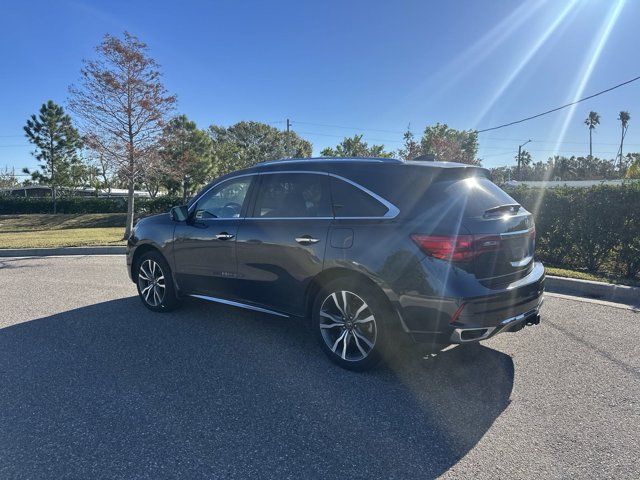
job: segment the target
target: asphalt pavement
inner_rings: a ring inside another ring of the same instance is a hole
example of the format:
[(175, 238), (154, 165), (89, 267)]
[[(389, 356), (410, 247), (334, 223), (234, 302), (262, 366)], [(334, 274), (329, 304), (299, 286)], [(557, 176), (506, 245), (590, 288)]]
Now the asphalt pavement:
[(442, 475), (446, 478), (640, 478), (640, 312), (565, 298), (548, 297), (543, 308), (541, 325), (496, 337), (479, 345), (454, 348), (424, 360), (419, 349), (409, 349), (391, 365), (369, 373), (350, 373), (328, 362), (304, 323), (192, 299), (172, 314), (155, 314), (143, 308), (127, 275), (123, 256), (0, 259), (0, 479), (196, 478), (429, 478)]

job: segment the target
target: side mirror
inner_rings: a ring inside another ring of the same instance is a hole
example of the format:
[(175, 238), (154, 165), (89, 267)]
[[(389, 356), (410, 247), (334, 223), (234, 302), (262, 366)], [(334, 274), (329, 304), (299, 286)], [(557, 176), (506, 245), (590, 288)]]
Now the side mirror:
[(189, 215), (188, 211), (187, 206), (184, 205), (172, 207), (169, 213), (173, 221), (179, 222), (183, 222), (187, 220)]

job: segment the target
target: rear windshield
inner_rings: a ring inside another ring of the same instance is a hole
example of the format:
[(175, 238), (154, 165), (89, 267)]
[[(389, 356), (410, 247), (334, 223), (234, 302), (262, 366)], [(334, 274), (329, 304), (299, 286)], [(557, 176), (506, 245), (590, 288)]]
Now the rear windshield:
[(507, 204), (516, 204), (519, 203), (487, 178), (480, 176), (458, 179), (435, 182), (429, 190), (427, 194), (430, 203), (435, 204), (446, 204), (450, 211), (462, 209), (465, 217), (471, 217), (482, 216), (488, 209)]

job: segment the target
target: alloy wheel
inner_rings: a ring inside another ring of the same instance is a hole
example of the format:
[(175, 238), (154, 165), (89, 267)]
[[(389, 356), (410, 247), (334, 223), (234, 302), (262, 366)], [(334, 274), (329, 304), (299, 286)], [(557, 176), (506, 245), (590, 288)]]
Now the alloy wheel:
[(138, 281), (140, 290), (140, 295), (149, 306), (157, 307), (161, 305), (165, 295), (166, 290), (165, 277), (163, 272), (159, 264), (153, 260), (147, 258), (141, 265), (139, 269)]
[(320, 308), (320, 326), (322, 337), (330, 350), (344, 360), (349, 361), (361, 361), (368, 357), (375, 345), (377, 334), (377, 327), (375, 318), (370, 308), (362, 298), (350, 291), (341, 290), (332, 293), (324, 300)]

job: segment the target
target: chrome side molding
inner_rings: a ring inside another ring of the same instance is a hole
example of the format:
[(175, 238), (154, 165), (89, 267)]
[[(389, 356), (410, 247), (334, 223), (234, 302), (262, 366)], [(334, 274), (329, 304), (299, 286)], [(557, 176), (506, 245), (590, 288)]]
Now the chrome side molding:
[(220, 298), (203, 295), (195, 294), (191, 294), (188, 296), (192, 297), (217, 303), (238, 307), (254, 311), (270, 314), (287, 318), (290, 316), (288, 315), (271, 310), (247, 304), (243, 303)]

